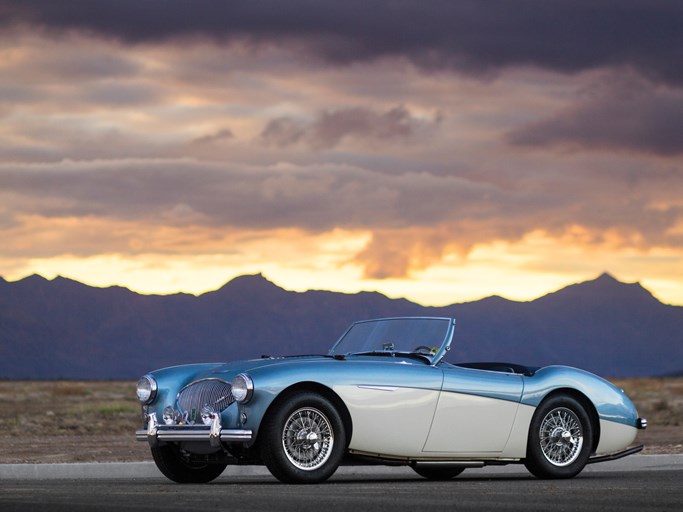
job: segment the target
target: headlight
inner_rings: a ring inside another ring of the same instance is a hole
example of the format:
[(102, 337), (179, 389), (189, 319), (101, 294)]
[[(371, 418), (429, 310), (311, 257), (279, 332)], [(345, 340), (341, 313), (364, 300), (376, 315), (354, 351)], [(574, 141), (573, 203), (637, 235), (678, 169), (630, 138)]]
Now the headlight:
[(151, 375), (147, 374), (140, 378), (137, 384), (137, 389), (136, 393), (139, 400), (144, 404), (148, 404), (152, 402), (156, 396), (157, 392), (157, 384), (155, 379)]
[(254, 389), (253, 381), (249, 375), (243, 373), (237, 375), (232, 382), (232, 393), (235, 400), (239, 403), (246, 403), (251, 399)]

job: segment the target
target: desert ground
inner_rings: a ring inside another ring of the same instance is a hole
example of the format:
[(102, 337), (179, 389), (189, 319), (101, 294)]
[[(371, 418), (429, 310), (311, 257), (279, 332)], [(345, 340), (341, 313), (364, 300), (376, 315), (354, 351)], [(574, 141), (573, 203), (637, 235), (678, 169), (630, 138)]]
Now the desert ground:
[[(140, 407), (135, 395), (135, 381), (0, 381), (0, 463), (50, 463), (142, 461), (151, 459), (147, 444), (135, 441), (134, 431), (142, 426)], [(636, 405), (640, 415), (648, 418), (648, 429), (639, 433), (636, 443), (645, 445), (644, 454), (683, 453), (683, 378), (661, 379), (648, 378), (612, 380), (616, 385), (623, 388)]]

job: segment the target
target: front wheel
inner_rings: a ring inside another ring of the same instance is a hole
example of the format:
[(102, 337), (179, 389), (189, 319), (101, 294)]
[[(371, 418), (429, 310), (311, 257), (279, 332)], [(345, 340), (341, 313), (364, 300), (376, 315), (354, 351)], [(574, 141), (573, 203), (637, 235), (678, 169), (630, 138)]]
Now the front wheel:
[(346, 437), (341, 417), (331, 402), (319, 394), (307, 392), (302, 392), (291, 396), (277, 404), (264, 421), (261, 433), (262, 437), (261, 454), (263, 461), (273, 475), (279, 480), (286, 483), (319, 483), (329, 478), (336, 470), (342, 459), (346, 444)]
[(526, 467), (531, 473), (540, 478), (569, 478), (573, 477), (583, 470), (589, 458), (593, 443), (593, 432), (589, 416), (583, 405), (574, 398), (564, 395), (559, 395), (542, 402), (533, 416), (528, 437), (527, 457), (524, 462)]
[(177, 446), (170, 444), (150, 448), (155, 463), (157, 467), (167, 478), (178, 483), (206, 483), (211, 481), (220, 476), (227, 466), (227, 464), (217, 464), (191, 461), (188, 457), (184, 456)]

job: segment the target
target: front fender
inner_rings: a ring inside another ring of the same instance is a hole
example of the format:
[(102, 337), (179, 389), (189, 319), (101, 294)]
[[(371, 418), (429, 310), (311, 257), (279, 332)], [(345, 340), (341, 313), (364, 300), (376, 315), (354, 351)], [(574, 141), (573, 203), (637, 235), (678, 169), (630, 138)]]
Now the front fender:
[(153, 402), (146, 406), (149, 413), (155, 412), (160, 419), (165, 406), (175, 407), (178, 392), (185, 386), (220, 365), (220, 363), (198, 363), (169, 367), (153, 371), (148, 373), (156, 380), (157, 386), (157, 394)]

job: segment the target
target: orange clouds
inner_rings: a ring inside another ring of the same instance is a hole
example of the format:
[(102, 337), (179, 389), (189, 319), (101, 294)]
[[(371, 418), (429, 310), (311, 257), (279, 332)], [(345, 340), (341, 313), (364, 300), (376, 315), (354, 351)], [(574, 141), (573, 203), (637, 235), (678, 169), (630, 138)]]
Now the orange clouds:
[[(528, 58), (506, 54), (507, 45), (491, 40), (500, 59), (482, 53), (442, 31), (443, 41), (419, 29), (425, 41), (401, 41), (388, 33), (375, 35), (389, 44), (386, 50), (356, 47), (345, 36), (348, 26), (339, 27), (341, 55), (309, 44), (320, 41), (313, 31), (295, 37), (282, 26), (257, 41), (240, 38), (228, 42), (214, 33), (187, 39), (174, 32), (152, 34), (133, 44), (127, 27), (96, 28), (89, 32), (62, 30), (56, 17), (26, 8), (28, 25), (13, 25), (0, 39), (0, 274), (10, 278), (41, 270), (49, 274), (64, 272), (153, 291), (204, 290), (240, 273), (262, 271), (288, 288), (328, 287), (348, 291), (372, 288), (433, 303), (498, 293), (520, 298), (609, 270), (624, 279), (648, 281), (683, 303), (683, 217), (680, 131), (682, 90), (673, 71), (657, 61), (647, 66), (629, 49), (633, 66), (627, 71), (603, 53), (596, 62), (549, 61), (532, 46)], [(52, 31), (31, 29), (42, 18)], [(388, 20), (390, 31), (405, 21)], [(280, 45), (282, 32), (293, 36)]]

